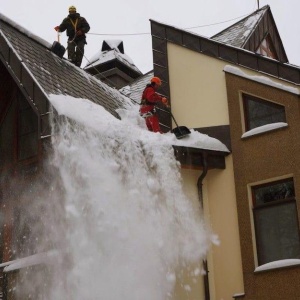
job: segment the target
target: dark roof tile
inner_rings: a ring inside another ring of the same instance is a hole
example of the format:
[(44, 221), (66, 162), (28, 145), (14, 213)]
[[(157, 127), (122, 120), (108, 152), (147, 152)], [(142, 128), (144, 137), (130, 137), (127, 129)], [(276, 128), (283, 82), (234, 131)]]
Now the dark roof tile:
[[(60, 58), (51, 52), (51, 45), (47, 47), (47, 42), (43, 43), (38, 39), (34, 38), (34, 35), (17, 25), (0, 14), (0, 34), (3, 35), (8, 42), (12, 52), (17, 53), (23, 63), (32, 75), (33, 79), (46, 95), (55, 94), (63, 94), (72, 96), (76, 98), (83, 98), (88, 99), (102, 106), (112, 114), (117, 117), (116, 109), (127, 105), (131, 101), (115, 89), (111, 88), (94, 77), (88, 74), (83, 70), (75, 66), (65, 59)], [(1, 59), (5, 59), (3, 57), (0, 52)], [(6, 66), (11, 62), (5, 62)]]
[(150, 81), (151, 77), (153, 77), (154, 72), (153, 71), (149, 71), (149, 72), (142, 76), (141, 76), (132, 82), (128, 85), (120, 89), (121, 92), (125, 95), (131, 99), (136, 103), (140, 103), (142, 93), (146, 86)]

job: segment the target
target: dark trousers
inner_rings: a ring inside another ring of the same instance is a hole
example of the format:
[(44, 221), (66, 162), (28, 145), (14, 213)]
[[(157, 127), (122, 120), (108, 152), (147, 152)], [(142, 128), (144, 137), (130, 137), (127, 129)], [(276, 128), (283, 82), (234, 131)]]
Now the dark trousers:
[(81, 65), (84, 53), (84, 47), (86, 43), (85, 39), (82, 39), (78, 41), (69, 42), (68, 45), (68, 59), (77, 66), (80, 67)]

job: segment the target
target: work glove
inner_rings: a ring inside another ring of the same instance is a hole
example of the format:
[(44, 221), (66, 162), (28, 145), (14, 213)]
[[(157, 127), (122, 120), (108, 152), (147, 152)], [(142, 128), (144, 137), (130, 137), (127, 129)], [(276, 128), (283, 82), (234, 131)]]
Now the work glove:
[(76, 33), (77, 37), (78, 36), (85, 34), (80, 30), (79, 29)]
[(164, 105), (168, 107), (169, 106), (167, 98), (163, 97), (162, 100), (161, 100)]
[(59, 29), (59, 26), (55, 26), (54, 29), (57, 31), (59, 31), (60, 27)]

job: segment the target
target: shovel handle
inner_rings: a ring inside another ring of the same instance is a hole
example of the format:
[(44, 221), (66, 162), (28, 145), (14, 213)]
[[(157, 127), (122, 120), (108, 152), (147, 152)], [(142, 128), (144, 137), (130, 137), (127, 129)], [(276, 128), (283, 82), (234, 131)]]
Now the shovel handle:
[(175, 119), (175, 118), (172, 113), (170, 107), (168, 110), (177, 127), (178, 127), (178, 125)]

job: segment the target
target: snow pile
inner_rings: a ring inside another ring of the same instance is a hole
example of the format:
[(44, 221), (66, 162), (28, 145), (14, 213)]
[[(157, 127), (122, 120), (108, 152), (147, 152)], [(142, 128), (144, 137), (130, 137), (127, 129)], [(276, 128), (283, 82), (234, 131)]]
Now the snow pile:
[[(64, 232), (57, 232), (66, 243), (64, 251), (69, 253), (67, 277), (63, 270), (58, 269), (56, 280), (63, 283), (51, 290), (50, 299), (97, 299), (114, 300), (118, 299), (129, 300), (164, 300), (172, 297), (172, 291), (178, 278), (176, 271), (194, 263), (194, 267), (189, 272), (190, 276), (201, 276), (201, 263), (211, 243), (215, 241), (215, 237), (206, 227), (201, 217), (200, 209), (196, 211), (183, 192), (178, 164), (174, 157), (174, 152), (170, 143), (174, 139), (171, 135), (165, 135), (149, 133), (136, 118), (136, 122), (129, 122), (129, 115), (134, 115), (134, 111), (128, 111), (124, 120), (117, 120), (101, 107), (85, 99), (77, 99), (67, 96), (52, 95), (50, 99), (58, 114), (54, 127), (55, 133), (52, 140), (54, 151), (53, 162), (58, 169), (57, 177), (61, 178), (63, 185), (62, 201), (65, 203), (66, 221)], [(119, 114), (126, 115), (125, 110)], [(188, 286), (187, 291), (194, 287)], [(191, 141), (196, 144), (192, 136)]]
[(106, 41), (111, 48), (111, 50), (107, 50), (103, 51), (101, 50), (95, 55), (90, 59), (88, 65), (84, 68), (89, 67), (87, 68), (93, 67), (91, 66), (96, 67), (97, 65), (105, 63), (115, 59), (117, 59), (129, 67), (135, 70), (136, 72), (141, 73), (140, 71), (135, 65), (133, 61), (129, 56), (124, 53), (121, 53), (118, 47), (118, 44), (122, 41), (118, 40), (111, 40), (107, 41), (106, 39)]
[(140, 128), (146, 129), (145, 122), (139, 115), (139, 106), (135, 105), (126, 109), (118, 109), (117, 112), (121, 116), (123, 124), (125, 124), (130, 127), (132, 127), (131, 130), (135, 131), (135, 136), (153, 143), (160, 143), (169, 145), (180, 146), (210, 150), (218, 151), (229, 152), (228, 148), (222, 143), (220, 141), (205, 134), (202, 134), (190, 128), (191, 134), (181, 139), (177, 139), (175, 135), (170, 132), (162, 135), (160, 134), (154, 134), (146, 130), (140, 130)]

